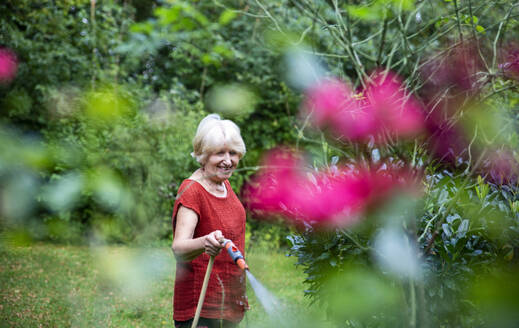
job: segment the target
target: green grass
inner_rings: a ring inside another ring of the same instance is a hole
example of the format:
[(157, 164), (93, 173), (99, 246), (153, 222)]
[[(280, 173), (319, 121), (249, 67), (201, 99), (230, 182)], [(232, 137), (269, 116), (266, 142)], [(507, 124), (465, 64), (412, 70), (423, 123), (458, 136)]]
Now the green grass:
[[(88, 247), (44, 245), (26, 247), (8, 248), (0, 248), (0, 327), (172, 327), (172, 299), (174, 279), (174, 258), (169, 249), (149, 249), (125, 247), (110, 247), (93, 249)], [(285, 315), (301, 317), (308, 312), (308, 300), (303, 297), (303, 273), (294, 266), (295, 259), (278, 252), (261, 252), (252, 250), (246, 258), (253, 274), (289, 308)], [(268, 325), (266, 314), (249, 286), (248, 294), (251, 307), (241, 327)]]

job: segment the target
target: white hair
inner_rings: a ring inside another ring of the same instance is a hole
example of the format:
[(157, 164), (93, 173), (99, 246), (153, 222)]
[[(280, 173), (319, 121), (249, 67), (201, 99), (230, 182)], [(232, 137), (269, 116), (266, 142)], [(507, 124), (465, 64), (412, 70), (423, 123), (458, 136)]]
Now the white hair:
[(190, 154), (201, 164), (203, 165), (207, 162), (207, 157), (211, 154), (226, 146), (239, 154), (240, 158), (244, 156), (246, 149), (244, 142), (241, 136), (239, 127), (233, 122), (229, 120), (222, 120), (218, 114), (209, 114), (200, 121), (194, 138), (193, 139), (193, 147), (194, 151)]

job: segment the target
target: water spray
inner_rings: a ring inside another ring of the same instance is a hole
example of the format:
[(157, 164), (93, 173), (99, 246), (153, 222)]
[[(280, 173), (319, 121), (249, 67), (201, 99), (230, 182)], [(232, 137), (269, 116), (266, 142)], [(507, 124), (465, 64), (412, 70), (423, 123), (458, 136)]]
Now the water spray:
[[(209, 260), (201, 290), (197, 307), (194, 318), (192, 323), (191, 328), (196, 328), (198, 323), (208, 284), (210, 275), (213, 267), (215, 257), (211, 256)], [(220, 242), (226, 249), (230, 257), (232, 258), (236, 265), (244, 271), (249, 272), (249, 268), (244, 259), (243, 255), (231, 240), (222, 238)]]

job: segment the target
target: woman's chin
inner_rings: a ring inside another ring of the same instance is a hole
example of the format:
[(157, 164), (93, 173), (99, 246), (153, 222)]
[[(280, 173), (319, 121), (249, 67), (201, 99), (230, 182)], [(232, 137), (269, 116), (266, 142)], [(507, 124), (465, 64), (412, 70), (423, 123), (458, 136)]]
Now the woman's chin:
[(233, 171), (223, 171), (225, 172), (221, 172), (218, 174), (218, 178), (222, 180), (222, 181), (228, 179), (232, 176)]

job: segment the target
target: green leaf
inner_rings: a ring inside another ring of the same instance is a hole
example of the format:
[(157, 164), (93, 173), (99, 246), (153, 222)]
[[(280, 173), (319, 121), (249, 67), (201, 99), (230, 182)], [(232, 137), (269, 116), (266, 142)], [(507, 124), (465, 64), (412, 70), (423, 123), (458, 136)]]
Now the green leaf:
[(177, 21), (179, 17), (181, 9), (181, 8), (177, 6), (175, 7), (169, 8), (165, 8), (161, 7), (155, 10), (155, 14), (159, 19), (159, 24), (163, 25), (168, 25), (172, 23)]
[(485, 34), (486, 32), (485, 33), (485, 28), (480, 25), (478, 25), (477, 24), (476, 29), (479, 33)]
[(232, 21), (237, 15), (238, 14), (234, 11), (227, 9), (220, 15), (219, 20), (218, 20), (220, 25), (226, 25)]
[(402, 10), (407, 11), (413, 10), (414, 8), (414, 0), (392, 0), (391, 2), (394, 7), (396, 8), (400, 8), (401, 5)]
[(201, 58), (202, 62), (207, 65), (208, 65), (214, 62), (214, 59), (208, 54), (204, 54)]
[(143, 33), (150, 34), (153, 30), (153, 28), (152, 24), (148, 23), (136, 23), (132, 25), (131, 24), (130, 30), (131, 32), (138, 33)]
[(374, 21), (383, 19), (383, 8), (376, 6), (369, 7), (350, 5), (352, 6), (347, 6), (348, 12), (351, 16), (358, 18), (362, 20), (370, 21)]
[(212, 50), (213, 52), (223, 56), (226, 57), (231, 57), (233, 53), (229, 48), (222, 44), (218, 44), (214, 46)]

